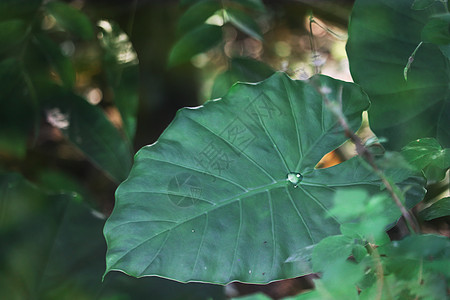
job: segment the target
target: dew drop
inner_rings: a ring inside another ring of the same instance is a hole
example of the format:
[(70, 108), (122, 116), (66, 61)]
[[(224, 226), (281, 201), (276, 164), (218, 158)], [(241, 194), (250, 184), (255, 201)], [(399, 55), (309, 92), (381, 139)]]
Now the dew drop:
[(296, 172), (291, 172), (287, 174), (287, 181), (291, 182), (294, 186), (295, 189), (301, 181), (302, 181), (303, 177), (300, 173)]
[(194, 233), (195, 231), (196, 230), (192, 229), (191, 232)]
[(251, 274), (252, 272), (253, 271), (249, 270), (248, 273)]

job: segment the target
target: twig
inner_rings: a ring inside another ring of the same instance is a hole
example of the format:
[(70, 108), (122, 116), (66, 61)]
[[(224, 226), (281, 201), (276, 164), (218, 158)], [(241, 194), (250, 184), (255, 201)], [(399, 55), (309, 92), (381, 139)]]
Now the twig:
[[(402, 203), (394, 188), (383, 173), (378, 167), (375, 162), (372, 154), (364, 145), (360, 137), (355, 134), (350, 128), (342, 111), (342, 103), (337, 103), (330, 100), (327, 95), (327, 87), (320, 87), (317, 83), (317, 77), (311, 79), (312, 85), (321, 96), (325, 104), (336, 117), (345, 134), (355, 145), (357, 154), (366, 161), (380, 178), (388, 191), (391, 197), (399, 208), (411, 233), (417, 233), (419, 228), (416, 221), (410, 213)], [(343, 88), (341, 84), (339, 92), (339, 97), (342, 97), (342, 92)]]

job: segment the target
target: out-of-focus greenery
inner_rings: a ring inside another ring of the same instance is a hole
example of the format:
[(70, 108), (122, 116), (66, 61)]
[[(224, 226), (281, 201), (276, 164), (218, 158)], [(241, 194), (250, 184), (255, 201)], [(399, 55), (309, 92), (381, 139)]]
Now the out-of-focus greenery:
[[(1, 299), (221, 299), (225, 296), (221, 286), (194, 283), (184, 284), (158, 277), (134, 278), (119, 272), (108, 274), (102, 282), (105, 265), (106, 244), (101, 232), (114, 204), (114, 189), (129, 175), (135, 151), (143, 145), (153, 143), (181, 107), (198, 105), (208, 99), (222, 97), (236, 81), (258, 82), (281, 70), (298, 79), (305, 79), (317, 72), (346, 80), (352, 80), (346, 66), (345, 37), (352, 1), (183, 0), (179, 1), (1, 0), (0, 5), (0, 282)], [(441, 181), (448, 169), (449, 108), (447, 96), (449, 45), (447, 1), (419, 0), (383, 1), (357, 0), (350, 27), (349, 53), (353, 78), (365, 89), (373, 103), (369, 116), (377, 134), (388, 137), (387, 149), (401, 149), (406, 161), (399, 163), (398, 155), (386, 156), (379, 167), (391, 166), (389, 175), (400, 177), (412, 170), (424, 173), (430, 185), (426, 199), (416, 208), (420, 222), (445, 220), (448, 216), (448, 198), (438, 195), (448, 189), (448, 183)], [(414, 235), (394, 243), (388, 242), (385, 232), (396, 219), (384, 210), (394, 211), (388, 197), (369, 197), (359, 189), (336, 195), (334, 214), (345, 219), (340, 235), (331, 237), (291, 258), (292, 262), (324, 273), (314, 291), (297, 299), (323, 299), (332, 294), (337, 299), (356, 297), (364, 299), (389, 298), (390, 293), (403, 297), (444, 298), (448, 259), (448, 240), (438, 235)], [(360, 221), (355, 228), (347, 212), (355, 209), (353, 218)], [(402, 87), (395, 102), (389, 102), (397, 87)], [(431, 85), (420, 86), (424, 75)], [(358, 297), (355, 285), (365, 290)], [(255, 295), (251, 299), (266, 299), (265, 295)], [(348, 198), (354, 205), (349, 208)]]

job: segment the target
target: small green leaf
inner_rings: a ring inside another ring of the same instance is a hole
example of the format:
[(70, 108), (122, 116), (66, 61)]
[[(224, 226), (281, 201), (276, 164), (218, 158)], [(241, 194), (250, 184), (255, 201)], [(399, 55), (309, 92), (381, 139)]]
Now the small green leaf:
[(63, 54), (60, 47), (54, 42), (44, 34), (36, 34), (34, 40), (37, 44), (44, 55), (52, 65), (56, 72), (59, 76), (63, 84), (70, 89), (74, 86), (76, 77), (75, 69), (70, 59)]
[(22, 41), (23, 41), (27, 33), (27, 29), (28, 27), (26, 23), (22, 20), (18, 19), (13, 19), (6, 21), (0, 22), (0, 53), (5, 52), (3, 51), (9, 50), (16, 46)]
[(263, 39), (261, 31), (258, 24), (254, 20), (253, 18), (246, 13), (237, 9), (229, 8), (225, 10), (230, 22), (236, 27), (243, 32), (256, 39), (261, 40)]
[(86, 15), (78, 10), (67, 4), (63, 2), (53, 1), (46, 4), (46, 8), (49, 14), (53, 16), (61, 27), (71, 33), (83, 39), (88, 40), (94, 38), (94, 32), (93, 27), (90, 21)]
[(191, 6), (182, 16), (178, 22), (177, 29), (178, 34), (183, 34), (188, 32), (192, 30), (202, 24), (217, 11), (222, 8), (221, 4), (215, 0), (204, 0), (206, 1), (201, 1)]
[(445, 197), (434, 203), (429, 207), (421, 211), (420, 210), (419, 217), (422, 219), (428, 221), (438, 218), (446, 216), (450, 216), (450, 197)]
[(352, 254), (356, 262), (359, 263), (368, 255), (367, 249), (362, 245), (360, 244), (354, 244), (353, 248), (352, 249)]
[(364, 265), (360, 264), (357, 264), (347, 260), (338, 260), (330, 263), (325, 269), (321, 278), (322, 279), (315, 280), (316, 289), (323, 297), (318, 299), (324, 299), (323, 295), (333, 295), (332, 298), (325, 297), (325, 299), (341, 299), (356, 300), (359, 298), (356, 286), (359, 281), (364, 277)]
[(417, 10), (421, 10), (425, 9), (429, 7), (435, 2), (438, 0), (415, 0), (411, 7), (412, 9)]
[(430, 138), (424, 138), (411, 142), (402, 149), (402, 155), (406, 158), (407, 162), (419, 170), (424, 170), (424, 173), (430, 184), (441, 180), (445, 177), (445, 173), (450, 167), (450, 148), (443, 149), (436, 139)]
[(424, 42), (433, 43), (439, 45), (445, 45), (450, 43), (450, 30), (449, 32), (450, 24), (450, 14), (440, 14), (442, 15), (437, 15), (430, 18), (426, 24), (422, 31), (422, 38)]
[(207, 24), (203, 24), (188, 33), (181, 38), (175, 45), (172, 49), (169, 56), (169, 66), (173, 66), (188, 62), (194, 55), (204, 52), (217, 45), (222, 41), (222, 31), (221, 27)]

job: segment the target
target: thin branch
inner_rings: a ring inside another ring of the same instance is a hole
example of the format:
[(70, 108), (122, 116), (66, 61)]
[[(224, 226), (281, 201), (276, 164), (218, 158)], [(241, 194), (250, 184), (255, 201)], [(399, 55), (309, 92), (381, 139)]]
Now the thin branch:
[[(419, 231), (419, 228), (415, 219), (402, 203), (393, 186), (385, 176), (382, 170), (379, 169), (375, 162), (372, 154), (364, 145), (360, 137), (355, 134), (350, 128), (342, 111), (342, 103), (337, 103), (330, 100), (327, 95), (329, 93), (327, 87), (322, 87), (317, 84), (317, 79), (312, 77), (311, 81), (312, 85), (321, 96), (325, 104), (336, 117), (345, 134), (355, 145), (357, 154), (369, 164), (377, 175), (378, 175), (385, 186), (391, 197), (399, 208), (403, 217), (405, 219), (410, 232), (415, 233)], [(342, 97), (342, 85), (339, 92), (340, 93), (339, 97)]]

